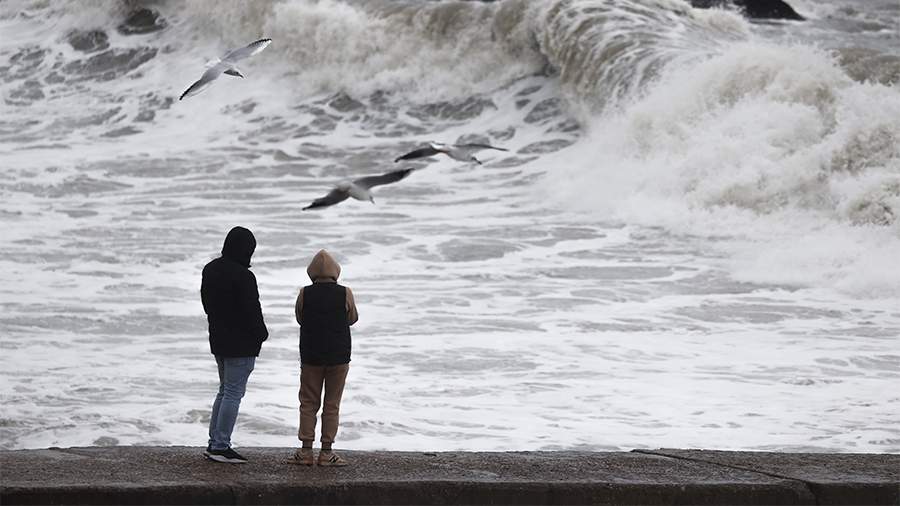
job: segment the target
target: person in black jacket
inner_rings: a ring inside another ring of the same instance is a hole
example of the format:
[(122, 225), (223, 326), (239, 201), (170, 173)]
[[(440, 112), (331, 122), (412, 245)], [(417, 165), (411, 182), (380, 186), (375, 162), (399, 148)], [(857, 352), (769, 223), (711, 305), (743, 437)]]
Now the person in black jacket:
[[(295, 315), (300, 327), (300, 346), (301, 372), (299, 396), (300, 404), (300, 426), (297, 434), (303, 446), (295, 452), (294, 462), (305, 465), (314, 465), (312, 444), (315, 438), (316, 415), (322, 405), (322, 424), (321, 449), (317, 462), (319, 466), (346, 466), (347, 462), (331, 450), (338, 428), (340, 403), (349, 367), (351, 348), (350, 327), (359, 319), (352, 291), (347, 287), (337, 283), (341, 270), (340, 266), (326, 250), (320, 250), (309, 264), (306, 272), (313, 283), (300, 289), (295, 306)], [(324, 403), (322, 398), (324, 388)]]
[(268, 332), (262, 314), (256, 278), (250, 270), (250, 260), (256, 246), (256, 241), (251, 231), (242, 227), (234, 227), (228, 233), (222, 249), (222, 255), (207, 264), (202, 272), (201, 296), (203, 307), (208, 319), (210, 347), (218, 365), (219, 387), (212, 409), (207, 450), (203, 453), (211, 460), (230, 463), (243, 463), (247, 460), (231, 448), (231, 435), (236, 421), (241, 400), (244, 395), (248, 378), (253, 369), (263, 341), (267, 340)]

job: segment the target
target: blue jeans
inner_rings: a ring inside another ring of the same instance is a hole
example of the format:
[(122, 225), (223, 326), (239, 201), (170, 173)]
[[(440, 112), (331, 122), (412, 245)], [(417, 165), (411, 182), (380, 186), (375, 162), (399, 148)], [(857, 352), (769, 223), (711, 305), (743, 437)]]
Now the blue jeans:
[(231, 447), (231, 436), (236, 421), (241, 400), (245, 393), (247, 381), (255, 365), (255, 357), (224, 357), (216, 355), (216, 361), (218, 366), (219, 388), (212, 409), (209, 430), (209, 447), (214, 450), (223, 450)]

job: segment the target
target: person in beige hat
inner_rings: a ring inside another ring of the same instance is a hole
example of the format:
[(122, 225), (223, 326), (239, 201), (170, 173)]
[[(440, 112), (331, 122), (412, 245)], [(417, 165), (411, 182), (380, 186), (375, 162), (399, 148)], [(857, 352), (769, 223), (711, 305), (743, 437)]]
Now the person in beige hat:
[[(321, 250), (314, 257), (306, 270), (312, 284), (302, 287), (295, 303), (295, 317), (300, 326), (300, 348), (301, 372), (299, 396), (300, 404), (300, 419), (298, 435), (302, 445), (294, 454), (294, 462), (305, 465), (334, 466), (344, 466), (348, 463), (332, 450), (339, 423), (339, 408), (349, 366), (351, 349), (351, 338), (350, 327), (359, 319), (352, 291), (348, 288), (337, 283), (342, 268), (326, 250)], [(320, 406), (322, 406), (321, 450), (317, 460), (313, 456), (313, 443), (315, 436), (316, 419)]]

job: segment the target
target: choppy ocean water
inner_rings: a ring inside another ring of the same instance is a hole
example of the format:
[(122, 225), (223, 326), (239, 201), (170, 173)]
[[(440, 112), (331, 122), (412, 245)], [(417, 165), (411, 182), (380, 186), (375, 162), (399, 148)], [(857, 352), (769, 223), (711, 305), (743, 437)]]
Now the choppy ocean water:
[[(162, 30), (130, 35), (117, 28), (138, 3), (6, 1), (0, 2), (0, 212), (5, 238), (0, 244), (0, 447), (8, 449), (99, 444), (203, 444), (216, 380), (199, 294), (200, 268), (218, 253), (227, 230), (238, 223), (255, 231), (259, 245), (253, 260), (270, 334), (250, 381), (234, 438), (237, 445), (294, 445), (297, 420), (297, 332), (292, 306), (309, 258), (322, 247), (336, 254), (359, 305), (351, 370), (343, 405), (339, 446), (356, 449), (436, 450), (623, 449), (651, 447), (882, 452), (900, 452), (900, 269), (900, 89), (900, 6), (890, 1), (795, 2), (806, 23), (750, 23), (733, 12), (696, 10), (677, 0), (441, 2), (152, 2), (166, 23)], [(339, 180), (400, 168), (393, 158), (429, 140), (492, 142), (511, 151), (483, 153), (483, 167), (438, 158), (396, 185), (375, 188), (376, 204), (352, 201), (315, 213), (300, 210)], [(221, 78), (208, 91), (180, 102), (176, 99), (214, 56), (262, 36), (274, 38), (272, 46), (242, 66), (246, 79)]]

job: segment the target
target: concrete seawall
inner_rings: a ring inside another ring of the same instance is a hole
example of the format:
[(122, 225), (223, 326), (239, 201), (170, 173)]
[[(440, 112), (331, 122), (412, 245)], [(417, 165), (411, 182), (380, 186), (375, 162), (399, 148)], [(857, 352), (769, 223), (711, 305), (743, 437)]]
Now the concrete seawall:
[(601, 453), (586, 452), (432, 453), (396, 452), (340, 452), (352, 464), (345, 468), (309, 468), (288, 463), (292, 448), (240, 448), (250, 462), (242, 465), (219, 464), (203, 459), (200, 447), (87, 447), (61, 449), (0, 451), (0, 504), (493, 504), (900, 504), (900, 455), (868, 454), (810, 454), (668, 450)]

